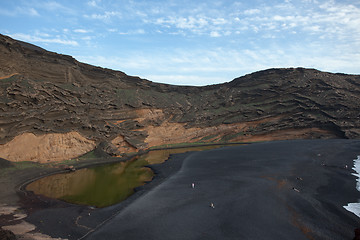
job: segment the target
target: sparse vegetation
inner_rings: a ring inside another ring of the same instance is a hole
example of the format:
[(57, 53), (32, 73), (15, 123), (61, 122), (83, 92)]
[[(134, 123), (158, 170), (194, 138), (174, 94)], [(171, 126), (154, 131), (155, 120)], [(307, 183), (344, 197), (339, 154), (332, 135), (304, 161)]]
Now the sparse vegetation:
[[(150, 150), (154, 149), (158, 149), (175, 148), (183, 147), (194, 146), (198, 146), (203, 145), (206, 143), (203, 142), (194, 142), (190, 143), (184, 142), (185, 143), (180, 143), (168, 144), (160, 145), (151, 147)], [(207, 144), (208, 144), (207, 142), (206, 145)]]
[(221, 139), (221, 141), (227, 142), (240, 136), (244, 136), (246, 134), (243, 132), (237, 132), (239, 133), (224, 135)]
[(206, 136), (200, 139), (202, 140), (199, 141), (203, 142), (201, 141), (206, 141), (210, 139), (212, 139), (218, 136), (219, 135), (210, 135)]
[(15, 167), (15, 168), (20, 169), (25, 169), (35, 167), (40, 167), (44, 165), (37, 163), (34, 162), (24, 161), (22, 162), (17, 162), (13, 163)]
[(8, 78), (4, 78), (0, 79), (1, 84), (2, 83), (5, 83), (12, 82), (18, 79), (16, 76), (12, 76)]
[(95, 150), (91, 151), (79, 157), (80, 160), (93, 159), (98, 157), (95, 155), (95, 151), (93, 151)]
[[(11, 69), (15, 72), (21, 72), (21, 76), (8, 76), (0, 81), (0, 111), (4, 113), (1, 119), (3, 134), (1, 144), (7, 143), (24, 132), (37, 134), (62, 133), (71, 130), (79, 133), (87, 139), (96, 139), (97, 143), (108, 142), (121, 135), (132, 147), (120, 149), (121, 153), (128, 151), (137, 151), (147, 144), (154, 145), (145, 139), (156, 139), (150, 134), (162, 131), (161, 135), (171, 143), (192, 139), (198, 143), (170, 144), (160, 147), (172, 147), (202, 144), (207, 141), (218, 142), (233, 140), (244, 133), (242, 126), (253, 126), (245, 133), (251, 136), (266, 136), (277, 140), (283, 136), (280, 132), (290, 129), (306, 130), (307, 134), (300, 133), (302, 137), (311, 136), (314, 130), (311, 126), (316, 126), (319, 137), (330, 137), (358, 138), (360, 133), (359, 113), (358, 109), (359, 95), (358, 75), (340, 75), (322, 72), (312, 69), (269, 69), (237, 78), (227, 83), (203, 87), (175, 86), (154, 83), (137, 77), (128, 76), (124, 73), (80, 63), (71, 57), (48, 52), (44, 50), (37, 52), (30, 48), (23, 48), (21, 52), (17, 41), (2, 35), (0, 41), (6, 42), (6, 49), (0, 44), (0, 52), (6, 52), (7, 58), (12, 59), (11, 65), (4, 59), (4, 69)], [(213, 133), (220, 136), (212, 138), (210, 131), (191, 131), (182, 140), (180, 127), (186, 129), (199, 128), (211, 130), (212, 126), (220, 130)], [(180, 128), (168, 132), (162, 128), (167, 124), (174, 125), (179, 124)], [(64, 74), (73, 68), (75, 72), (70, 81), (64, 81)], [(95, 159), (94, 153), (89, 153), (79, 159)], [(26, 64), (15, 64), (26, 59)], [(162, 114), (152, 114), (153, 109)], [(259, 126), (259, 120), (267, 123)], [(290, 132), (296, 139), (299, 135)], [(173, 134), (180, 135), (175, 140)], [(12, 82), (17, 77), (16, 85)]]

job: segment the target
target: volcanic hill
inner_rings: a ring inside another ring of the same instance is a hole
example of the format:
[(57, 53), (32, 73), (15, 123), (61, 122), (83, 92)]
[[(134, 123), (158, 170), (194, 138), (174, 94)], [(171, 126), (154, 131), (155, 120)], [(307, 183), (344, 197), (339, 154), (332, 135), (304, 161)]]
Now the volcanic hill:
[(93, 66), (79, 62), (70, 56), (50, 52), (31, 44), (15, 40), (0, 34), (0, 157), (12, 161), (35, 161), (42, 162), (62, 160), (77, 157), (96, 148), (113, 155), (120, 155), (166, 144), (201, 142), (226, 142), (308, 138), (360, 138), (360, 76), (328, 73), (312, 69), (297, 68), (264, 70), (235, 79), (227, 83), (202, 87), (178, 86), (157, 83), (127, 75), (122, 72)]

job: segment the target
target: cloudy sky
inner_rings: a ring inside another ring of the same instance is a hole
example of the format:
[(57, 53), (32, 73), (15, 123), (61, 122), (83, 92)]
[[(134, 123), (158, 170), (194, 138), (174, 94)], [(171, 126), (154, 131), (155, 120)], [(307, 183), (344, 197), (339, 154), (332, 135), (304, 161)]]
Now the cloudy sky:
[(51, 51), (74, 56), (77, 60), (99, 66), (110, 68), (153, 81), (181, 85), (206, 85), (231, 81), (235, 78), (256, 71), (276, 67), (303, 67), (314, 68), (324, 71), (360, 74), (360, 0), (354, 0), (221, 0), (81, 0), (0, 0), (0, 33), (35, 44)]

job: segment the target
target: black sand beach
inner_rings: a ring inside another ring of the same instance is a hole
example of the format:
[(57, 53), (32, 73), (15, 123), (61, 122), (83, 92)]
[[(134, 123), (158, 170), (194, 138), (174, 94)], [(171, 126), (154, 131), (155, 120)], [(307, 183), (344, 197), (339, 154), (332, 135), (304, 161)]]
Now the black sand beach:
[[(167, 162), (152, 167), (158, 174), (154, 181), (143, 187), (134, 195), (122, 203), (107, 208), (95, 209), (48, 200), (46, 208), (32, 212), (26, 220), (36, 225), (40, 231), (52, 236), (73, 239), (247, 239), (353, 239), (354, 229), (360, 227), (360, 219), (342, 207), (350, 202), (357, 202), (360, 197), (360, 193), (356, 189), (356, 178), (351, 174), (353, 162), (360, 153), (360, 140), (295, 140), (258, 143), (242, 146), (228, 147), (207, 151), (175, 155)], [(209, 206), (214, 203), (214, 208)]]

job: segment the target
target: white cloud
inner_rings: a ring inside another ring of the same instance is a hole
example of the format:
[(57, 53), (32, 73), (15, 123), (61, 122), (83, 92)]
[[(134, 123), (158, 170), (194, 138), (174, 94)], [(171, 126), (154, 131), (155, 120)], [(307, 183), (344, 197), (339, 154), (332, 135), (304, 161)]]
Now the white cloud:
[(98, 7), (98, 2), (101, 2), (96, 0), (91, 0), (90, 2), (89, 0), (87, 4), (92, 7)]
[(35, 10), (37, 9), (31, 8), (29, 9), (28, 10), (28, 14), (32, 16), (40, 16), (38, 12)]
[[(206, 34), (212, 37), (217, 36), (222, 32), (243, 32), (251, 29), (256, 33), (265, 35), (269, 35), (268, 33), (264, 34), (264, 32), (275, 31), (289, 34), (300, 29), (304, 31), (312, 31), (312, 33), (320, 33), (321, 28), (325, 30), (324, 25), (337, 25), (342, 22), (346, 24), (354, 23), (355, 19), (351, 17), (351, 13), (357, 12), (356, 7), (343, 7), (341, 12), (339, 7), (334, 11), (334, 6), (327, 4), (326, 9), (337, 13), (338, 17), (327, 17), (328, 13), (320, 13), (314, 4), (310, 4), (310, 6), (298, 6), (289, 1), (275, 6), (266, 5), (262, 5), (258, 8), (254, 9), (242, 9), (236, 8), (220, 9), (212, 9), (206, 5), (201, 14), (197, 11), (193, 10), (178, 12), (170, 12), (164, 16), (159, 17), (152, 21), (147, 20), (146, 23), (151, 23), (159, 26), (162, 28), (160, 32), (165, 33), (176, 32), (175, 29), (189, 31), (189, 33), (200, 35)], [(168, 31), (165, 29), (172, 29), (172, 31)], [(357, 13), (357, 20), (360, 18)], [(348, 13), (350, 17), (345, 17)], [(223, 37), (228, 34), (222, 34)]]
[(141, 56), (140, 54), (133, 54), (135, 55), (130, 54), (130, 56), (121, 57), (117, 56), (103, 56), (99, 55), (93, 56), (95, 55), (81, 56), (76, 56), (76, 59), (80, 61), (98, 66), (100, 66), (113, 69), (115, 70), (124, 71), (131, 74), (136, 74), (134, 70), (151, 68), (153, 62), (151, 58)]
[(94, 13), (90, 15), (84, 15), (84, 17), (96, 20), (101, 20), (106, 22), (110, 22), (111, 18), (114, 17), (121, 17), (122, 15), (122, 13), (118, 11), (105, 11), (105, 12), (100, 14)]
[(357, 73), (360, 62), (360, 49), (352, 51), (350, 46), (332, 46), (329, 52), (330, 46), (321, 46), (321, 43), (306, 44), (301, 42), (290, 45), (279, 46), (273, 45), (266, 48), (238, 49), (223, 48), (207, 49), (168, 49), (162, 52), (150, 52), (146, 53), (139, 51), (130, 51), (120, 57), (114, 53), (114, 56), (94, 56), (88, 57), (84, 56), (77, 59), (86, 62), (123, 71), (130, 75), (136, 75), (152, 81), (165, 83), (187, 85), (206, 85), (230, 81), (235, 78), (252, 72), (264, 69), (279, 67), (303, 67), (314, 68), (325, 71), (338, 72)]
[(146, 75), (142, 76), (142, 77), (151, 81), (159, 83), (163, 83), (175, 85), (192, 86), (201, 86), (218, 83), (220, 82), (224, 82), (224, 78), (218, 77), (205, 76), (191, 75), (156, 75), (148, 74), (150, 75)]
[(80, 38), (85, 41), (89, 41), (93, 39), (93, 38), (89, 36), (85, 36), (85, 37)]
[(32, 8), (22, 7), (16, 7), (16, 8), (12, 10), (8, 9), (4, 9), (0, 8), (0, 15), (8, 16), (13, 17), (15, 17), (21, 15), (36, 16), (36, 17), (40, 16), (40, 15), (36, 9), (31, 7)]
[[(91, 19), (100, 20), (110, 24), (109, 29), (115, 29), (113, 18), (120, 18), (124, 21), (130, 20), (136, 27), (141, 29), (152, 28), (154, 33), (163, 34), (179, 35), (188, 37), (192, 35), (203, 36), (218, 37), (229, 36), (231, 32), (239, 35), (256, 34), (258, 39), (271, 37), (274, 38), (284, 38), (288, 35), (294, 35), (295, 32), (304, 36), (313, 35), (323, 36), (326, 38), (349, 38), (350, 29), (354, 33), (360, 33), (360, 11), (358, 7), (353, 4), (338, 3), (334, 1), (323, 0), (319, 1), (308, 0), (298, 1), (287, 1), (276, 4), (265, 1), (252, 8), (246, 8), (244, 4), (236, 3), (225, 5), (218, 1), (217, 4), (187, 2), (182, 4), (174, 2), (164, 1), (156, 3), (149, 3), (145, 1), (130, 1), (125, 4), (113, 4), (111, 9), (102, 6), (102, 12), (88, 13), (82, 16)], [(91, 0), (86, 3), (91, 6), (99, 6), (100, 1), (95, 0)], [(130, 34), (128, 30), (123, 30), (120, 34)]]
[(219, 33), (216, 31), (212, 31), (210, 34), (211, 37), (221, 37), (220, 33)]
[(38, 30), (33, 31), (35, 32), (34, 36), (35, 35), (39, 37), (43, 37), (47, 38), (51, 37), (51, 35), (47, 33), (42, 32)]
[(78, 44), (76, 41), (72, 40), (68, 40), (59, 38), (60, 37), (52, 38), (47, 38), (36, 36), (25, 34), (20, 33), (16, 33), (14, 34), (10, 34), (11, 37), (15, 39), (17, 39), (28, 42), (33, 43), (41, 42), (44, 43), (53, 43), (67, 45), (78, 46)]
[(17, 6), (12, 9), (6, 8), (8, 9), (1, 9), (0, 7), (0, 15), (13, 16), (19, 16), (24, 15), (40, 17), (46, 14), (44, 11), (49, 12), (55, 12), (70, 15), (75, 15), (78, 13), (73, 8), (65, 6), (55, 1), (19, 1), (15, 2), (14, 6)]
[(292, 21), (294, 20), (294, 16), (282, 16), (277, 15), (273, 16), (273, 19), (276, 21)]
[[(61, 44), (71, 46), (78, 46), (76, 54), (82, 51), (90, 56), (84, 56), (78, 59), (97, 65), (120, 70), (130, 74), (148, 78), (154, 81), (169, 81), (186, 84), (199, 81), (198, 85), (216, 83), (210, 81), (227, 81), (247, 73), (271, 67), (313, 67), (322, 70), (339, 72), (343, 71), (356, 72), (360, 63), (360, 28), (360, 5), (354, 1), (351, 5), (346, 3), (352, 1), (306, 0), (296, 1), (284, 0), (277, 4), (263, 0), (261, 4), (254, 5), (250, 8), (246, 8), (246, 3), (238, 1), (233, 4), (225, 4), (226, 1), (216, 1), (218, 5), (204, 1), (199, 2), (187, 0), (181, 3), (177, 1), (137, 1), (129, 0), (108, 2), (97, 0), (87, 0), (81, 5), (87, 9), (74, 9), (78, 16), (71, 16), (71, 28), (67, 21), (63, 25), (38, 28), (44, 31), (48, 30), (51, 34), (31, 31), (32, 35), (16, 34), (11, 35), (24, 41)], [(69, 14), (64, 12), (71, 5), (50, 0), (45, 2), (44, 6), (35, 3), (27, 8), (23, 6), (13, 7), (12, 11), (0, 9), (0, 15), (13, 16), (21, 15), (30, 16), (53, 14), (60, 8), (60, 15)], [(131, 35), (134, 45), (124, 46), (130, 38), (118, 35)], [(63, 45), (58, 48), (67, 49)], [(58, 32), (50, 30), (56, 28)], [(134, 46), (138, 49), (129, 49)], [(110, 56), (105, 53), (110, 52)]]
[(136, 29), (138, 30), (133, 30), (125, 32), (117, 32), (121, 35), (133, 35), (144, 34), (146, 33), (144, 29)]
[(138, 29), (134, 31), (133, 34), (144, 34), (147, 32), (143, 29)]
[(314, 26), (305, 26), (304, 29), (305, 30), (312, 34), (317, 33), (321, 31), (321, 27), (316, 25), (312, 25)]
[(229, 22), (223, 18), (215, 18), (213, 19), (212, 20), (213, 24), (216, 25), (223, 25)]
[[(206, 33), (212, 37), (219, 36), (218, 30), (219, 30), (229, 24), (228, 20), (224, 18), (212, 18), (208, 16), (170, 16), (165, 18), (166, 17), (157, 18), (153, 23), (153, 24), (161, 26), (164, 30), (169, 29), (175, 29), (189, 31), (193, 33), (193, 34), (202, 35)], [(176, 30), (171, 32), (177, 32)], [(169, 31), (164, 31), (167, 32)]]
[(47, 10), (48, 11), (54, 11), (58, 12), (60, 11), (64, 13), (70, 14), (74, 14), (75, 12), (74, 10), (69, 7), (67, 7), (55, 1), (49, 1), (45, 2), (40, 2), (36, 4), (37, 7), (43, 9)]
[(259, 14), (261, 11), (258, 9), (248, 9), (244, 11), (244, 14), (248, 15), (252, 15)]
[(53, 11), (57, 10), (62, 9), (65, 7), (63, 6), (57, 2), (53, 1), (48, 1), (46, 2), (45, 2), (41, 4), (43, 8), (49, 10), (49, 11)]
[(76, 30), (72, 30), (76, 33), (87, 33), (92, 32), (92, 30), (80, 29), (74, 29)]
[(170, 17), (166, 19), (162, 18), (157, 19), (155, 23), (162, 25), (168, 26), (171, 25), (181, 29), (196, 29), (201, 28), (207, 25), (208, 23), (209, 22), (205, 19), (200, 17), (201, 18), (191, 16), (189, 17), (176, 17), (170, 16)]

